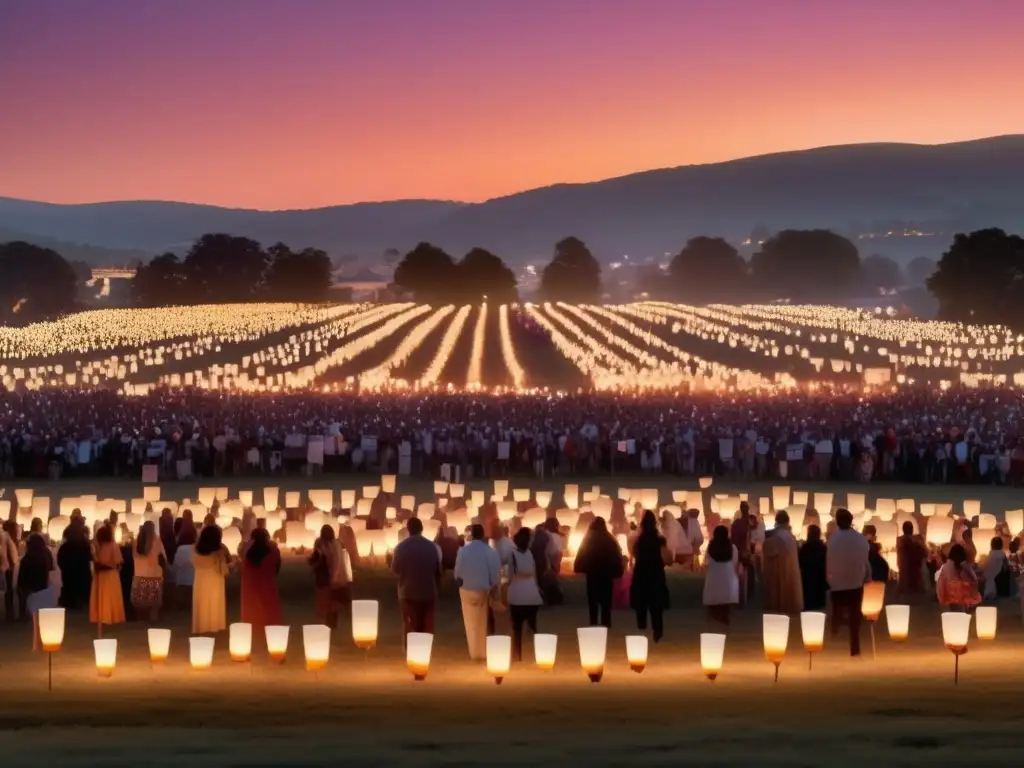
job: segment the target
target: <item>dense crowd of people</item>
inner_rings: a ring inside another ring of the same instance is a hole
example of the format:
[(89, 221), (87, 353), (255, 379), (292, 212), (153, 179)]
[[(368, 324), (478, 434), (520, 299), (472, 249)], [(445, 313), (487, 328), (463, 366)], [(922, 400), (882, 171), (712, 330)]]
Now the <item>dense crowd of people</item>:
[(804, 390), (766, 396), (731, 393), (520, 395), (426, 394), (330, 394), (310, 392), (255, 395), (192, 390), (159, 390), (137, 398), (106, 391), (0, 391), (0, 478), (79, 476), (139, 476), (145, 464), (157, 465), (162, 479), (280, 473), (372, 471), (435, 476), (443, 463), (458, 468), (461, 479), (501, 477), (513, 472), (542, 476), (623, 473), (729, 475), (744, 479), (776, 477), (869, 481), (1020, 483), (1024, 478), (1024, 442), (1020, 433), (1024, 391), (1011, 388), (932, 390), (905, 388), (875, 392)]

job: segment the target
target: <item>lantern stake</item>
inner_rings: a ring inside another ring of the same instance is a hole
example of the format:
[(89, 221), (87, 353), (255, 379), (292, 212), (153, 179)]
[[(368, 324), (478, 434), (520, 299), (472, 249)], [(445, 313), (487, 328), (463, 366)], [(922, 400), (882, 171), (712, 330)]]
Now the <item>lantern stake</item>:
[(808, 669), (809, 673), (812, 669), (813, 657), (813, 652), (808, 652)]
[(874, 631), (875, 624), (874, 620), (869, 622), (872, 647), (872, 656), (873, 660), (876, 660), (876, 652), (875, 629)]
[(47, 652), (48, 664), (48, 691), (52, 691), (52, 652)]
[(954, 684), (958, 685), (959, 658), (959, 654), (954, 654), (955, 665), (954, 670)]
[(775, 670), (774, 679), (774, 681), (777, 685), (779, 677), (780, 662), (774, 662)]

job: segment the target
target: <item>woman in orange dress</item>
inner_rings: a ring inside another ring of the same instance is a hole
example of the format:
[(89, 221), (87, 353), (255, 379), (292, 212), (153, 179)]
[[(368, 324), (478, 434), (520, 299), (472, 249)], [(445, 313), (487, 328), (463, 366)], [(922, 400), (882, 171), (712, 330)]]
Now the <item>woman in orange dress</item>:
[(93, 559), (94, 575), (92, 580), (90, 600), (90, 622), (97, 625), (98, 636), (102, 636), (102, 626), (124, 623), (125, 613), (119, 570), (124, 561), (119, 547), (115, 542), (112, 528), (106, 523), (97, 532)]

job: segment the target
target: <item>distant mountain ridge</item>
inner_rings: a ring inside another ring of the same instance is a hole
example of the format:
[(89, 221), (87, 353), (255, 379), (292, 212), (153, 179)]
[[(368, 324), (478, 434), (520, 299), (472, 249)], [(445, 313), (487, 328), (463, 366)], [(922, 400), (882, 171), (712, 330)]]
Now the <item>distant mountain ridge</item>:
[[(547, 259), (556, 240), (570, 234), (583, 238), (597, 255), (608, 262), (627, 254), (644, 257), (676, 251), (690, 237), (700, 234), (723, 235), (738, 244), (755, 229), (826, 227), (854, 236), (900, 222), (942, 233), (993, 226), (1024, 232), (1024, 134), (939, 145), (889, 144), (844, 145), (763, 155), (719, 163), (652, 170), (590, 183), (556, 184), (473, 204), (431, 200), (409, 200), (284, 211), (259, 211), (183, 203), (143, 201), (64, 205), (0, 198), (0, 227), (34, 236), (99, 247), (155, 253), (184, 248), (202, 233), (216, 231), (248, 236), (267, 244), (281, 240), (295, 247), (317, 246), (331, 253), (376, 257), (389, 247), (404, 251), (420, 240), (430, 240), (459, 256), (473, 246), (487, 247), (513, 263)], [(884, 252), (884, 244), (874, 240), (858, 243), (865, 253)]]

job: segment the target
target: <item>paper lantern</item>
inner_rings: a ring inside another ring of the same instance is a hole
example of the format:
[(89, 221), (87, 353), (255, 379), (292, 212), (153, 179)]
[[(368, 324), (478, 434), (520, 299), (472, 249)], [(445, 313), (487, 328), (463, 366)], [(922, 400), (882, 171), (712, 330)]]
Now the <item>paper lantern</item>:
[(563, 497), (566, 507), (574, 510), (579, 508), (579, 490), (577, 485), (573, 484), (566, 484), (563, 493)]
[(271, 659), (279, 663), (284, 663), (287, 651), (289, 636), (289, 626), (270, 625), (265, 627), (265, 635), (268, 652)]
[(332, 491), (329, 489), (312, 489), (308, 491), (309, 501), (315, 509), (325, 512), (331, 511), (333, 507)]
[(397, 520), (398, 515), (398, 511), (396, 507), (390, 506), (385, 509), (385, 516), (386, 520), (391, 521)]
[(648, 638), (643, 635), (626, 635), (626, 649), (627, 657), (631, 670), (636, 673), (642, 673), (646, 666), (648, 654)]
[(535, 660), (538, 668), (544, 670), (552, 670), (555, 664), (557, 647), (557, 635), (551, 634), (537, 634), (533, 636)]
[(792, 495), (792, 505), (797, 506), (801, 506), (805, 508), (808, 504), (809, 498), (809, 493), (805, 491), (794, 491)]
[(144, 501), (152, 503), (159, 502), (161, 494), (160, 486), (147, 486), (143, 488), (143, 497)]
[(866, 507), (866, 498), (865, 494), (859, 493), (847, 493), (847, 508), (851, 513), (855, 515), (863, 513)]
[(382, 475), (381, 480), (381, 490), (387, 494), (392, 494), (396, 492), (397, 476), (395, 475)]
[(1010, 535), (1014, 537), (1019, 536), (1024, 529), (1024, 509), (1019, 509), (1015, 510), (1007, 510), (1004, 514), (1004, 518), (1009, 530)]
[(307, 671), (317, 672), (326, 667), (329, 660), (330, 648), (330, 628), (322, 624), (303, 625), (303, 644)]
[[(673, 490), (671, 493), (672, 499), (675, 504), (686, 505), (689, 491), (683, 490)], [(620, 489), (618, 498), (623, 501), (628, 501), (630, 497), (630, 489)]]
[(903, 512), (913, 514), (916, 509), (916, 503), (914, 499), (908, 499), (897, 499), (896, 504), (897, 512)]
[(429, 670), (433, 638), (433, 634), (427, 633), (410, 632), (406, 636), (406, 644), (407, 666), (416, 681), (424, 681)]
[(772, 486), (772, 503), (775, 510), (778, 511), (788, 508), (790, 501), (790, 494), (791, 490), (789, 486)]
[(470, 502), (476, 508), (482, 507), (486, 502), (486, 495), (484, 491), (480, 490), (471, 491)]
[(451, 483), (449, 486), (449, 493), (448, 495), (452, 498), (464, 498), (465, 494), (465, 488), (464, 484)]
[(602, 679), (606, 653), (607, 639), (607, 627), (585, 627), (577, 629), (578, 642), (581, 666), (592, 682), (597, 684)]
[(195, 637), (190, 637), (190, 662), (193, 670), (202, 671), (210, 669), (213, 663), (214, 645), (214, 638), (206, 637)]
[(279, 502), (280, 490), (276, 487), (264, 487), (263, 492), (264, 507), (269, 511), (275, 510), (279, 508)]
[(229, 627), (229, 651), (232, 662), (247, 662), (251, 660), (252, 637), (252, 625), (248, 623), (232, 623)]
[(147, 631), (148, 645), (151, 664), (160, 663), (166, 661), (169, 655), (170, 642), (171, 638), (171, 630), (162, 628), (149, 628)]
[(349, 510), (356, 505), (356, 493), (354, 489), (345, 489), (341, 491), (340, 504), (341, 508), (345, 510)]
[(202, 487), (198, 489), (198, 499), (200, 503), (207, 507), (211, 507), (216, 499), (216, 488), (206, 487)]
[(763, 641), (766, 658), (775, 665), (775, 682), (778, 680), (779, 667), (784, 658), (787, 649), (790, 623), (790, 616), (779, 614), (763, 614)]
[(228, 550), (233, 555), (237, 554), (242, 543), (242, 537), (241, 530), (233, 524), (223, 527), (222, 538), (222, 543)]
[(511, 637), (506, 635), (491, 635), (486, 637), (486, 662), (488, 671), (494, 678), (496, 684), (500, 685), (504, 678), (509, 672), (511, 660)]
[(504, 499), (508, 495), (509, 481), (506, 479), (496, 479), (494, 482), (494, 496), (499, 500)]
[(866, 620), (873, 622), (877, 620), (883, 609), (885, 592), (885, 582), (873, 581), (865, 584), (863, 590), (862, 603), (861, 608), (862, 614)]
[(707, 489), (711, 487), (713, 482), (713, 477), (707, 476), (703, 476), (705, 477), (700, 477), (698, 482), (701, 489)]
[(111, 677), (116, 664), (117, 644), (117, 639), (96, 639), (93, 641), (94, 649), (95, 661), (97, 672), (100, 677)]
[(926, 542), (933, 545), (940, 546), (950, 542), (952, 538), (954, 523), (954, 519), (947, 517), (934, 516), (928, 518), (925, 533)]
[(803, 643), (809, 655), (809, 670), (811, 667), (813, 653), (821, 651), (823, 647), (826, 616), (824, 612), (805, 611), (800, 614)]
[(37, 613), (39, 636), (43, 651), (50, 653), (58, 652), (62, 646), (65, 630), (65, 608), (40, 608)]
[[(50, 501), (49, 497), (33, 497), (31, 504), (31, 512), (28, 516), (28, 522), (30, 522), (32, 517), (37, 517), (43, 520), (48, 520), (50, 516)], [(19, 517), (20, 522), (25, 517)], [(27, 527), (25, 523), (22, 523), (23, 526)]]
[[(444, 481), (434, 481), (434, 494), (437, 496), (445, 495), (448, 491), (448, 482)], [(507, 480), (506, 483), (507, 486)]]
[(820, 513), (825, 514), (830, 513), (833, 505), (833, 493), (827, 492), (815, 492), (813, 495), (813, 503), (814, 509)]
[(47, 535), (50, 540), (56, 542), (61, 542), (65, 531), (70, 524), (70, 518), (62, 515), (60, 515), (50, 519), (47, 523)]
[(971, 619), (971, 613), (943, 612), (941, 616), (944, 645), (953, 653), (955, 661), (954, 674), (954, 683), (958, 685), (959, 671), (959, 657), (967, 652)]
[(32, 508), (34, 496), (34, 489), (23, 489), (15, 489), (15, 498), (19, 509), (26, 508)]
[(895, 516), (896, 510), (895, 500), (891, 499), (877, 499), (875, 509), (876, 515), (883, 520), (890, 520)]
[(547, 510), (551, 505), (553, 494), (549, 491), (537, 491), (535, 494), (535, 500), (538, 507)]
[(300, 506), (301, 500), (301, 493), (298, 491), (289, 491), (285, 493), (285, 509), (296, 509)]
[(659, 496), (657, 489), (643, 489), (641, 493), (641, 505), (644, 510), (656, 510), (658, 506)]
[(253, 505), (254, 494), (252, 490), (239, 490), (239, 499), (244, 509), (250, 509)]
[(367, 650), (374, 647), (378, 636), (379, 614), (379, 602), (375, 600), (353, 600), (352, 605), (352, 628), (354, 644), (359, 648)]
[(891, 639), (896, 642), (903, 642), (908, 638), (909, 631), (910, 606), (902, 604), (889, 605), (884, 607), (889, 634)]
[(975, 627), (978, 640), (994, 640), (996, 636), (998, 612), (996, 606), (978, 606), (975, 610)]
[(936, 505), (933, 503), (922, 502), (920, 505), (920, 511), (921, 515), (925, 517), (929, 517), (935, 514), (936, 510)]
[[(979, 513), (977, 525), (978, 530), (975, 535), (980, 536), (983, 531), (994, 529), (997, 525), (998, 521), (995, 515), (991, 513)], [(989, 541), (992, 537), (988, 539), (980, 538), (979, 541)]]
[(970, 520), (979, 515), (981, 511), (981, 504), (980, 500), (965, 499), (963, 502), (963, 511), (964, 517)]
[(709, 680), (714, 681), (720, 673), (723, 665), (726, 635), (713, 633), (701, 633), (700, 638), (701, 664), (703, 673)]
[(215, 490), (215, 497), (216, 501), (220, 502), (224, 502), (228, 500), (230, 495), (228, 487), (217, 487)]

